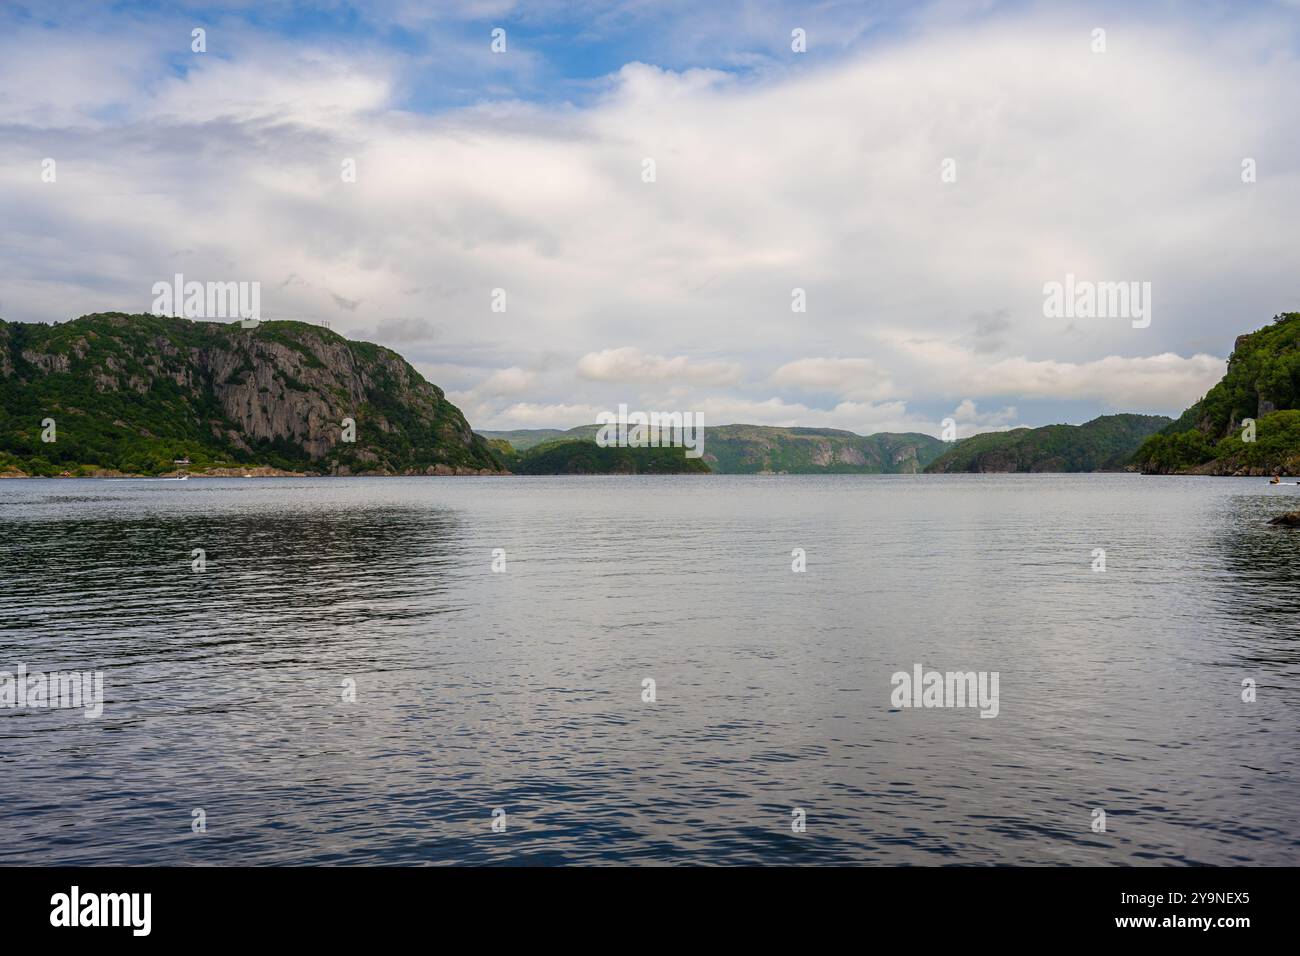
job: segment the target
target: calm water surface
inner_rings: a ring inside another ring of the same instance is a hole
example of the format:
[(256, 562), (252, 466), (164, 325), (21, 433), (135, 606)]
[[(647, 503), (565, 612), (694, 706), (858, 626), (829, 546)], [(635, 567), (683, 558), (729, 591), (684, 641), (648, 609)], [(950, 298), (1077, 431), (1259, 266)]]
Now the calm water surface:
[[(1299, 864), (1300, 532), (1267, 526), (1267, 517), (1300, 506), (1300, 485), (1269, 487), (1262, 479), (994, 476), (936, 476), (0, 481), (0, 670), (103, 670), (107, 703), (98, 721), (69, 710), (0, 709), (0, 864), (604, 863), (1139, 864)], [(982, 720), (975, 709), (892, 709), (890, 675), (913, 667), (1000, 672), (1000, 715)], [(807, 573), (791, 573), (791, 549), (807, 550)], [(791, 833), (791, 809), (807, 811), (807, 833)], [(193, 809), (206, 810), (207, 833), (191, 833)], [(1107, 833), (1090, 831), (1095, 807), (1107, 812)], [(1240, 700), (1244, 678), (1258, 682), (1256, 703)], [(191, 549), (206, 549), (206, 571), (191, 571)], [(494, 548), (506, 549), (506, 573), (491, 572)], [(1092, 572), (1092, 549), (1106, 549), (1106, 572)], [(492, 832), (491, 812), (506, 810), (507, 832)], [(642, 702), (642, 679), (655, 679), (657, 701)], [(356, 703), (342, 700), (346, 680), (356, 681)]]

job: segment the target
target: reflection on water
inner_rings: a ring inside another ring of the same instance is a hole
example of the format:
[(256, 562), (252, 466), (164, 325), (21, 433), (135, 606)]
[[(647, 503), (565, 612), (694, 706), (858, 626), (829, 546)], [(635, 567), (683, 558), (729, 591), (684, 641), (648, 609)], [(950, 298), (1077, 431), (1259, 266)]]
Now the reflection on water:
[[(1300, 532), (1267, 526), (1267, 517), (1300, 506), (1300, 488), (1268, 488), (1258, 480), (1035, 476), (505, 478), (0, 482), (0, 670), (104, 670), (107, 702), (100, 720), (61, 710), (0, 709), (0, 863), (607, 863), (1300, 863), (1295, 746), (1300, 679)], [(973, 710), (892, 709), (890, 675), (918, 664), (937, 669), (1000, 672), (1000, 715), (989, 721)], [(791, 573), (791, 549), (806, 549), (807, 573)], [(807, 811), (807, 832), (791, 832), (792, 809)], [(1095, 807), (1106, 809), (1107, 833), (1090, 831)], [(1106, 549), (1106, 573), (1091, 572), (1093, 548)], [(492, 833), (491, 811), (506, 810), (507, 832)], [(190, 831), (194, 809), (206, 811), (207, 833)], [(1257, 701), (1242, 702), (1242, 680), (1257, 681)], [(506, 550), (506, 573), (491, 571), (495, 548)], [(656, 701), (642, 701), (644, 679), (655, 680)], [(204, 549), (206, 569), (192, 571), (193, 549)]]

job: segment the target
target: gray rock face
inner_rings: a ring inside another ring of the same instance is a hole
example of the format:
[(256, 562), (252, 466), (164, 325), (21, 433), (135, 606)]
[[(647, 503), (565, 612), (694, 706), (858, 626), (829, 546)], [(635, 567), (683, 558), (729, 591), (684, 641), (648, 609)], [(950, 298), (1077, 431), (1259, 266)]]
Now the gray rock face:
[[(300, 351), (277, 342), (260, 342), (249, 336), (240, 349), (193, 350), (193, 362), (213, 385), (213, 390), (227, 417), (238, 425), (242, 435), (253, 440), (286, 440), (303, 448), (311, 459), (323, 458), (341, 439), (344, 418), (356, 418), (374, 382), (342, 343), (316, 343), (313, 363)], [(392, 429), (382, 415), (377, 415), (367, 424), (386, 432)], [(405, 400), (419, 397), (408, 393)], [(410, 393), (409, 381), (403, 391)]]

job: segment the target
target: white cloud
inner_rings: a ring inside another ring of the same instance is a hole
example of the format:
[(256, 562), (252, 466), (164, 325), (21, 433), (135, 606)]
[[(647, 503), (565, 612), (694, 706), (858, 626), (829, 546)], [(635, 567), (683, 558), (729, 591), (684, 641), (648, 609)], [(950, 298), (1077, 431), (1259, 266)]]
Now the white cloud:
[(795, 387), (812, 391), (828, 391), (852, 400), (878, 400), (898, 396), (898, 391), (878, 362), (863, 358), (805, 358), (783, 365), (772, 375), (772, 381), (778, 385)]
[(514, 395), (527, 391), (532, 385), (535, 380), (535, 375), (519, 367), (509, 367), (495, 372), (476, 390), (485, 394), (497, 396), (502, 395)]
[(473, 421), (474, 428), (481, 430), (499, 430), (517, 428), (567, 428), (582, 424), (594, 423), (597, 414), (605, 409), (592, 405), (572, 404), (544, 404), (521, 402), (512, 404), (485, 421)]
[(193, 55), (191, 71), (162, 85), (156, 96), (144, 102), (141, 115), (179, 123), (280, 121), (289, 116), (295, 124), (316, 126), (331, 130), (343, 128), (357, 115), (384, 107), (391, 98), (393, 86), (391, 70), (373, 60), (350, 59), (309, 49), (286, 55), (288, 51), (268, 46), (263, 59), (231, 61), (212, 55)]
[(1004, 431), (1018, 426), (1013, 424), (1017, 416), (1017, 408), (1010, 406), (991, 412), (980, 412), (977, 403), (971, 399), (967, 398), (961, 401), (950, 415), (957, 426), (957, 437), (964, 438), (977, 433), (992, 431)]
[(634, 347), (624, 347), (585, 354), (577, 363), (578, 375), (593, 380), (611, 382), (660, 382), (669, 381), (715, 385), (734, 384), (740, 380), (740, 367), (732, 363), (694, 361), (684, 356), (669, 358), (644, 353)]
[(1017, 416), (1016, 407), (1008, 406), (994, 412), (979, 412), (977, 404), (969, 398), (963, 400), (953, 412), (953, 418), (958, 423), (979, 425), (991, 427), (1006, 426)]
[(1187, 358), (1171, 353), (1131, 358), (1116, 356), (1081, 362), (1030, 359), (1020, 356), (990, 361), (976, 351), (941, 341), (909, 339), (897, 342), (898, 350), (911, 359), (923, 378), (941, 383), (944, 393), (956, 392), (976, 396), (1019, 396), (1024, 398), (1095, 402), (1108, 409), (1137, 411), (1180, 410), (1198, 399), (1223, 376), (1226, 360), (1201, 353)]

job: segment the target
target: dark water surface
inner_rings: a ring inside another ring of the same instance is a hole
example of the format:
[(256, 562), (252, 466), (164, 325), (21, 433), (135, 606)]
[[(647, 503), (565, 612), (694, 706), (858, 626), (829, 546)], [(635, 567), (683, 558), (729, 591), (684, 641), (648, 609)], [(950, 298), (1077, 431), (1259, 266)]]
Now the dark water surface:
[[(1300, 864), (1300, 532), (1267, 526), (1267, 517), (1300, 506), (1300, 486), (1269, 487), (1264, 480), (1119, 476), (702, 477), (0, 481), (0, 670), (103, 670), (107, 703), (99, 720), (71, 710), (0, 709), (0, 863), (674, 863), (1081, 864)], [(973, 709), (893, 709), (890, 675), (914, 666), (1000, 673), (999, 716), (985, 720)], [(807, 550), (807, 573), (791, 573), (791, 549)], [(791, 832), (792, 809), (806, 810), (807, 832)], [(1092, 809), (1106, 810), (1107, 833), (1092, 832)], [(506, 549), (506, 573), (492, 573), (493, 548)], [(191, 571), (191, 549), (206, 549), (206, 571)], [(207, 833), (191, 832), (193, 809), (206, 811)], [(506, 810), (506, 832), (492, 832), (492, 809)], [(1241, 700), (1244, 678), (1259, 684), (1255, 703)], [(1092, 571), (1094, 548), (1106, 549), (1106, 572)], [(642, 702), (643, 679), (656, 681), (656, 702)], [(357, 702), (343, 702), (346, 680), (356, 681)]]

